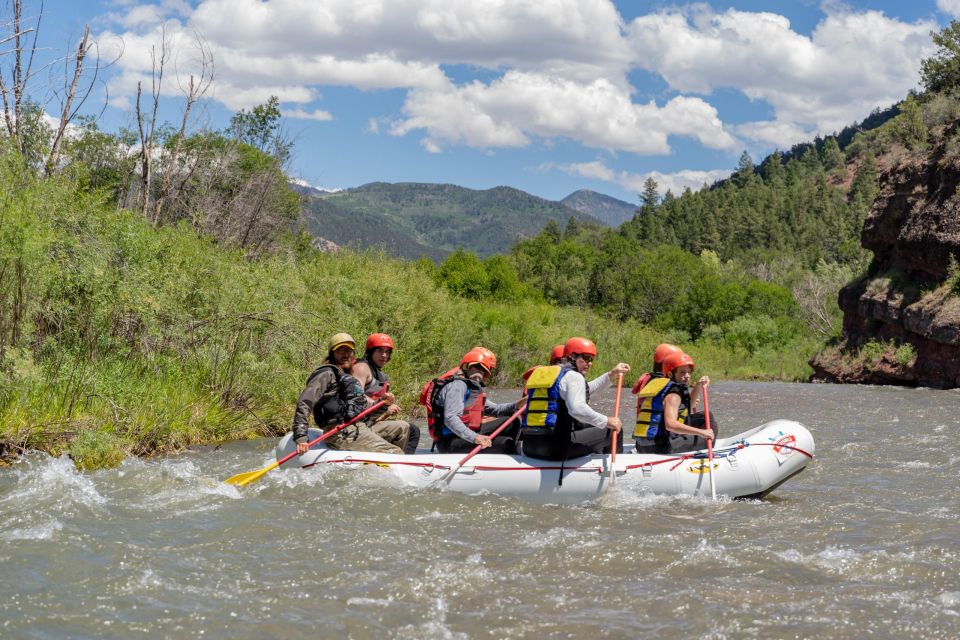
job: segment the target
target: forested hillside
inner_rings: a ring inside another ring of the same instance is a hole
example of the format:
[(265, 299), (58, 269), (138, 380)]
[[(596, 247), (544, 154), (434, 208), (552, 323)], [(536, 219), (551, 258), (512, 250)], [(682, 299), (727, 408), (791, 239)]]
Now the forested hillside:
[(549, 221), (566, 222), (569, 218), (600, 224), (593, 216), (509, 187), (498, 187), (480, 191), (447, 184), (399, 183), (374, 183), (326, 195), (305, 192), (304, 219), (308, 230), (314, 235), (331, 240), (340, 245), (359, 247), (382, 247), (390, 253), (414, 259), (424, 255), (433, 258), (442, 257), (459, 247), (483, 256), (506, 252), (519, 239), (536, 235)]

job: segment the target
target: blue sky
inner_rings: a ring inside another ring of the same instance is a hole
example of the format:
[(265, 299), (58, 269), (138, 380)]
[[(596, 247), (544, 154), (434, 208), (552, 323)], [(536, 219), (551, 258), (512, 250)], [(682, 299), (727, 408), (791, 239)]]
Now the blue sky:
[(104, 59), (123, 53), (104, 73), (87, 109), (101, 111), (105, 130), (130, 125), (137, 80), (148, 79), (151, 46), (158, 47), (164, 29), (172, 46), (173, 60), (163, 92), (162, 118), (179, 122), (182, 99), (176, 79), (196, 72), (195, 33), (203, 38), (214, 55), (215, 81), (193, 120), (194, 127), (224, 128), (232, 113), (278, 96), (296, 146), (290, 174), (320, 188), (346, 188), (374, 181), (448, 182), (479, 189), (507, 184), (553, 200), (585, 187), (634, 202), (645, 178), (654, 177), (664, 190), (703, 185), (732, 171), (744, 149), (757, 161), (773, 150), (837, 130), (899, 100), (918, 83), (919, 61), (934, 51), (929, 35), (960, 14), (960, 0), (866, 1), (612, 2), (605, 0), (185, 0), (46, 1), (42, 40), (50, 49), (62, 48), (89, 23)]

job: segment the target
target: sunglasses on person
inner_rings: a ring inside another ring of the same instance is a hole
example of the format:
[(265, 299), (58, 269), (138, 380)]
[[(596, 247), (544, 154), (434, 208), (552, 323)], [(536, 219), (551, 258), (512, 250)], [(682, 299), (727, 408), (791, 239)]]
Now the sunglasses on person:
[(579, 354), (576, 356), (581, 359), (586, 363), (589, 364), (593, 362), (595, 356)]

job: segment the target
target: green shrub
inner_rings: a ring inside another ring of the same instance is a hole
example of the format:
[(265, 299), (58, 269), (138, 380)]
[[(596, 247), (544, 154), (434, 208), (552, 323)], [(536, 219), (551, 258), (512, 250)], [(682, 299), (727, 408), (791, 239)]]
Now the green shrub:
[(912, 344), (905, 343), (896, 348), (894, 358), (897, 363), (902, 366), (907, 366), (913, 362), (916, 357), (916, 351)]
[(126, 455), (124, 443), (113, 435), (106, 431), (82, 431), (70, 442), (69, 455), (80, 470), (90, 470), (102, 468), (112, 468), (118, 466)]

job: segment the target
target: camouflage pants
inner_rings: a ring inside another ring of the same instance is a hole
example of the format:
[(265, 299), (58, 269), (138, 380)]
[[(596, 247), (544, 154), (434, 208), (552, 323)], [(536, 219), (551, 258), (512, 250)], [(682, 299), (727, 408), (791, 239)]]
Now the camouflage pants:
[(369, 426), (362, 422), (349, 426), (325, 442), (330, 449), (339, 450), (362, 451), (384, 453), (403, 454), (409, 435), (409, 423), (402, 421), (385, 420)]

